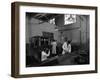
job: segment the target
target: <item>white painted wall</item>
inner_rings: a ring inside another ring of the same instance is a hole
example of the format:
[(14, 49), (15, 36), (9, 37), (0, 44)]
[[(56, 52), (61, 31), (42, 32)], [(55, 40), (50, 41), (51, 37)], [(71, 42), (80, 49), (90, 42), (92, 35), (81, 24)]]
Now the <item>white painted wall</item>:
[[(82, 5), (97, 6), (98, 6), (99, 9), (98, 14), (98, 19), (100, 22), (100, 15), (99, 17), (100, 11), (100, 0), (1, 0), (0, 5), (0, 11), (1, 9), (0, 14), (0, 80), (100, 80), (100, 54), (98, 54), (98, 73), (96, 74), (87, 74), (75, 75), (71, 75), (57, 76), (47, 77), (31, 78), (25, 78), (17, 79), (10, 77), (11, 63), (11, 59), (10, 61), (11, 57), (11, 2), (14, 1), (27, 1), (34, 2), (49, 3), (64, 4)], [(98, 37), (99, 35), (98, 39), (99, 43), (98, 41), (98, 47), (100, 48), (100, 23), (98, 23), (98, 35), (99, 33)], [(98, 53), (100, 53), (100, 49), (98, 49)]]
[[(72, 40), (72, 43), (78, 43), (79, 45), (80, 43), (86, 43), (88, 41), (89, 38), (89, 27), (91, 26), (89, 25), (89, 16), (77, 15), (77, 17), (76, 17), (76, 23), (73, 24), (65, 25), (64, 24), (61, 25), (60, 23), (59, 24), (60, 25), (59, 28), (62, 33), (62, 35), (63, 37), (67, 37), (69, 40)], [(63, 20), (64, 18), (62, 18), (61, 20), (59, 19), (59, 22), (63, 23), (64, 21)], [(82, 17), (80, 18), (80, 17)], [(81, 18), (83, 18), (81, 19)]]
[(47, 32), (54, 33), (54, 39), (57, 40), (58, 36), (57, 31), (55, 31), (55, 28), (56, 26), (47, 22), (41, 23), (43, 24), (38, 24), (39, 20), (31, 17), (30, 20), (28, 16), (27, 15), (26, 20), (26, 30), (27, 28), (26, 33), (26, 43), (29, 43), (29, 38), (33, 37), (34, 36), (42, 36), (43, 35), (42, 32)]

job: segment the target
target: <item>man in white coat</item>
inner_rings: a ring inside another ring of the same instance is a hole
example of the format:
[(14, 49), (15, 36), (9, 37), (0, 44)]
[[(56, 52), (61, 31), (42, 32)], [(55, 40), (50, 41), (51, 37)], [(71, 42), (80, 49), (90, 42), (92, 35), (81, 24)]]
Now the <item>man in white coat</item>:
[(68, 52), (68, 45), (67, 47), (68, 43), (67, 41), (69, 40), (66, 38), (64, 39), (65, 41), (62, 46), (62, 50), (63, 48), (62, 54), (64, 54)]
[(50, 56), (50, 50), (46, 48), (47, 49), (45, 49), (40, 53), (42, 53), (41, 56), (41, 61), (43, 61), (47, 60), (48, 56)]

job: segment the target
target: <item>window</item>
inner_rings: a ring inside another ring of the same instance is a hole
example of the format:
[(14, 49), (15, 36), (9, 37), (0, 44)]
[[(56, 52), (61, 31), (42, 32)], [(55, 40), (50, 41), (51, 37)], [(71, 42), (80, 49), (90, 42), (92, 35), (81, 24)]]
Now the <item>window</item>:
[(74, 14), (65, 14), (64, 17), (64, 25), (75, 23), (76, 23), (76, 15)]

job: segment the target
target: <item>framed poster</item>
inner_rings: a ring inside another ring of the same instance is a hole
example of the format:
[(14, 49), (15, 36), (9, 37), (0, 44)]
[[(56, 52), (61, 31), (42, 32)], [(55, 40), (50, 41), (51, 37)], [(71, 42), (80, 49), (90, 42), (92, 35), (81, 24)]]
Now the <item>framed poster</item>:
[(23, 77), (31, 77), (48, 76), (76, 74), (93, 73), (97, 73), (97, 7), (95, 6), (84, 6), (72, 5), (52, 4), (35, 3), (21, 2), (13, 2), (12, 5), (12, 31), (11, 35), (12, 35), (12, 62), (11, 66), (12, 66), (11, 72), (11, 76), (16, 78)]

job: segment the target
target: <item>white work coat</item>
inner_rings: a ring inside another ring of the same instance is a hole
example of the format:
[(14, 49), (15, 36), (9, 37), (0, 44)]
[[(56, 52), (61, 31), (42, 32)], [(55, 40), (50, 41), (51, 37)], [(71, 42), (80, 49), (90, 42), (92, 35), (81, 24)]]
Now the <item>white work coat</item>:
[(64, 42), (62, 46), (63, 51), (62, 54), (64, 54), (68, 52), (68, 49), (67, 42)]

